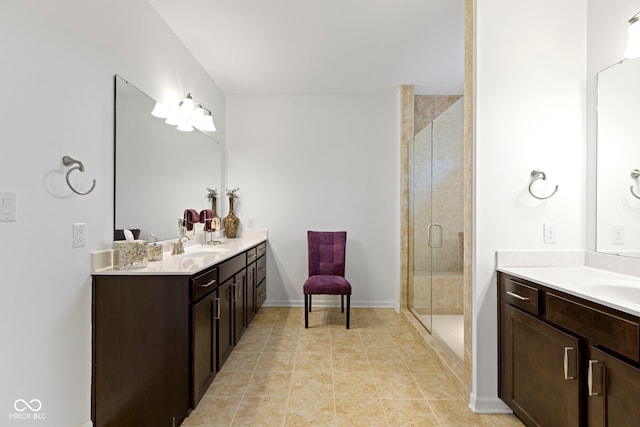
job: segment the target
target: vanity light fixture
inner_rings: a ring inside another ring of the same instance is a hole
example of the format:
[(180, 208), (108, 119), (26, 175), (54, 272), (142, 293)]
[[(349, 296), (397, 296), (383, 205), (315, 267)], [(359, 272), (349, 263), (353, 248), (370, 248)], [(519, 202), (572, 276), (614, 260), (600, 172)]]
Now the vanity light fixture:
[(176, 109), (158, 102), (157, 101), (151, 114), (156, 117), (161, 118), (166, 118), (165, 122), (170, 125), (177, 126), (177, 130), (188, 132), (193, 131), (194, 127), (204, 131), (211, 132), (216, 130), (213, 119), (211, 110), (205, 108), (203, 104), (198, 102), (194, 102), (190, 92), (179, 104)]
[(640, 11), (629, 20), (628, 35), (627, 47), (624, 53), (624, 58), (631, 59), (640, 57)]

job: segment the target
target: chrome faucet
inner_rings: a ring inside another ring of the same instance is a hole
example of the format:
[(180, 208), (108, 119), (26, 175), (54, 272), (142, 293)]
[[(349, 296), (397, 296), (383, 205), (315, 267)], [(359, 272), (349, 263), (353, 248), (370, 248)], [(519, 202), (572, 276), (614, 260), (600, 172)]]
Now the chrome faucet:
[(172, 255), (178, 255), (184, 253), (184, 249), (183, 238), (186, 238), (187, 240), (191, 240), (191, 237), (187, 235), (185, 229), (183, 219), (179, 218), (178, 221), (178, 232), (179, 236), (177, 242), (173, 244)]

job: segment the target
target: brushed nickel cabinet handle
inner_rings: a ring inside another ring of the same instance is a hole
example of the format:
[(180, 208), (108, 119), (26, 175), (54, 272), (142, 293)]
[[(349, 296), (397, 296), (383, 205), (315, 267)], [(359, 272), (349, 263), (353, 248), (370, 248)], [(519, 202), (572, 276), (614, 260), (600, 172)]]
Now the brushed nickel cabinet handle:
[(233, 292), (232, 301), (235, 302), (236, 302), (236, 291), (237, 293), (236, 289), (237, 287), (236, 283), (232, 283), (231, 285), (233, 288)]
[(564, 379), (567, 380), (574, 380), (576, 376), (569, 376), (569, 354), (568, 356), (569, 351), (573, 351), (575, 349), (572, 347), (564, 347), (564, 359), (563, 363), (564, 369)]
[(219, 298), (215, 298), (214, 301), (214, 303), (216, 307), (216, 314), (215, 319), (218, 320), (220, 319), (220, 300)]
[(267, 269), (265, 267), (261, 267), (257, 269), (260, 271), (264, 271)]
[(594, 375), (594, 366), (602, 364), (597, 360), (588, 360), (588, 396), (600, 396), (604, 394), (604, 368), (602, 368), (600, 379), (600, 388), (598, 391), (594, 391), (594, 381), (598, 377)]
[(531, 299), (528, 297), (524, 297), (516, 293), (509, 291), (505, 292), (510, 296), (511, 296), (522, 301), (528, 301)]
[(216, 283), (216, 280), (215, 279), (208, 282), (209, 283), (203, 284), (201, 286), (202, 288), (206, 288)]

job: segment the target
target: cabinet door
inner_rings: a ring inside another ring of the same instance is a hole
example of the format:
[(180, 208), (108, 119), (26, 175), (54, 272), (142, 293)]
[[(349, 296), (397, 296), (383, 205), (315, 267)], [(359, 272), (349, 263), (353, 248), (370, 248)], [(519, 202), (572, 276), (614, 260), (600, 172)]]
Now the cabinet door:
[(588, 427), (613, 427), (636, 426), (640, 423), (640, 405), (638, 405), (638, 396), (640, 392), (640, 370), (598, 349), (591, 347), (587, 372), (590, 379), (587, 386), (588, 396), (587, 400), (589, 419)]
[(247, 325), (250, 323), (254, 316), (256, 311), (256, 263), (251, 263), (247, 268), (247, 286), (246, 301)]
[(247, 275), (245, 270), (242, 270), (235, 275), (235, 279), (232, 285), (233, 289), (234, 330), (234, 344), (237, 344), (245, 330), (247, 325), (246, 306)]
[(192, 407), (194, 409), (206, 391), (216, 375), (216, 352), (217, 344), (215, 323), (216, 309), (216, 292), (212, 292), (202, 300), (192, 306), (192, 312), (193, 356)]
[(235, 279), (232, 277), (223, 283), (218, 290), (218, 297), (217, 318), (218, 347), (217, 362), (217, 370), (219, 371), (230, 354), (233, 348), (233, 290), (231, 285)]
[(505, 377), (501, 389), (501, 396), (527, 425), (535, 425), (547, 427), (557, 427), (577, 426), (581, 425), (580, 396), (580, 360), (578, 339), (544, 323), (537, 319), (509, 305), (505, 305), (503, 312), (505, 316), (503, 327), (507, 342), (501, 342), (506, 371), (501, 373)]

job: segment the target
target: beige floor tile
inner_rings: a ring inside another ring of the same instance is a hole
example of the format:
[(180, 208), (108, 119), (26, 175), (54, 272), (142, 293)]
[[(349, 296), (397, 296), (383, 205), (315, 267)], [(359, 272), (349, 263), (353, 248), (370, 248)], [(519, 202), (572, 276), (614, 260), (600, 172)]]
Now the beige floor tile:
[(252, 376), (252, 372), (242, 371), (219, 371), (204, 397), (211, 396), (219, 397), (226, 396), (231, 396), (240, 397), (244, 395), (247, 386)]
[(379, 396), (372, 374), (368, 372), (333, 372), (333, 381), (334, 393), (336, 400), (348, 398), (358, 398), (377, 399)]
[(255, 368), (257, 362), (260, 357), (261, 353), (257, 352), (245, 352), (233, 351), (224, 364), (221, 369), (221, 371), (227, 371), (231, 370), (238, 371), (253, 371)]
[(423, 395), (412, 374), (406, 373), (398, 373), (374, 372), (373, 376), (380, 398), (399, 399), (422, 399)]
[(271, 329), (271, 332), (268, 338), (282, 338), (286, 337), (290, 339), (298, 339), (302, 330), (302, 328), (298, 325), (293, 326), (293, 325), (280, 324), (276, 323)]
[(331, 345), (329, 339), (305, 338), (301, 336), (297, 347), (297, 351), (302, 352), (331, 352)]
[(331, 372), (332, 366), (332, 357), (330, 351), (314, 352), (306, 352), (298, 351), (296, 354), (294, 370), (299, 371)]
[(333, 392), (334, 394), (332, 372), (295, 371), (293, 375), (291, 383), (290, 396), (293, 397), (321, 397), (333, 398)]
[(292, 337), (273, 335), (275, 336), (269, 336), (262, 351), (269, 352), (295, 352), (297, 348), (297, 337)]
[(280, 397), (244, 397), (239, 405), (237, 413), (231, 426), (269, 427), (278, 426), (283, 425), (287, 406), (288, 399)]
[(451, 427), (461, 426), (516, 427), (523, 425), (513, 415), (473, 415), (451, 380), (445, 375), (439, 362), (434, 357), (434, 350), (412, 331), (413, 326), (392, 309), (352, 309), (352, 330), (344, 328), (344, 316), (338, 308), (317, 307), (312, 313), (313, 327), (305, 330), (303, 308), (263, 307), (254, 319), (198, 406), (183, 425), (189, 427), (242, 425), (247, 426), (295, 426), (299, 425), (330, 426), (402, 426), (409, 425)]
[(346, 427), (361, 426), (365, 427), (380, 426), (387, 426), (383, 408), (380, 399), (336, 399), (336, 411), (337, 425)]
[(300, 426), (325, 426), (330, 427), (336, 425), (335, 410), (335, 406), (334, 399), (321, 397), (312, 397), (298, 398), (290, 397), (288, 403), (285, 422), (285, 426), (289, 427)]
[(334, 352), (332, 355), (332, 367), (335, 372), (370, 372), (371, 370), (367, 358), (361, 353), (346, 353)]
[(468, 408), (467, 403), (460, 399), (455, 400), (433, 400), (428, 402), (442, 426), (451, 427), (493, 427), (492, 423), (487, 415), (481, 415), (475, 414)]
[(365, 349), (359, 335), (351, 339), (339, 338), (331, 339), (331, 347), (332, 353), (364, 353)]
[(423, 374), (441, 374), (443, 371), (441, 363), (437, 362), (434, 358), (430, 356), (423, 351), (422, 353), (406, 353), (401, 356), (412, 373)]
[(245, 337), (243, 336), (235, 347), (233, 351), (250, 352), (260, 352), (262, 351), (267, 340), (267, 337)]
[(398, 353), (367, 353), (367, 358), (372, 371), (377, 372), (387, 372), (410, 373), (409, 368), (402, 357)]
[(414, 374), (414, 377), (418, 385), (422, 391), (426, 399), (431, 400), (453, 400), (462, 398), (457, 388), (452, 381), (447, 378), (444, 374), (433, 375), (423, 374)]
[(515, 415), (509, 414), (492, 414), (484, 416), (491, 422), (494, 427), (524, 427), (524, 425)]
[(263, 351), (255, 367), (257, 372), (276, 371), (280, 371), (289, 372), (293, 371), (296, 352), (271, 352)]
[(260, 372), (256, 371), (250, 380), (246, 387), (245, 396), (259, 396), (282, 397), (288, 397), (291, 383), (292, 372)]
[(387, 421), (390, 426), (410, 426), (433, 427), (439, 427), (440, 425), (430, 406), (425, 400), (419, 399), (382, 399), (381, 401)]
[(183, 427), (226, 427), (231, 425), (241, 400), (239, 397), (212, 397), (207, 399), (203, 398), (200, 402), (197, 407), (181, 426)]

